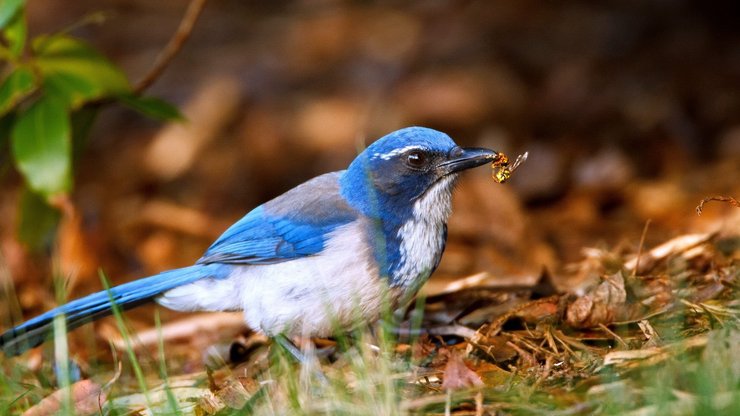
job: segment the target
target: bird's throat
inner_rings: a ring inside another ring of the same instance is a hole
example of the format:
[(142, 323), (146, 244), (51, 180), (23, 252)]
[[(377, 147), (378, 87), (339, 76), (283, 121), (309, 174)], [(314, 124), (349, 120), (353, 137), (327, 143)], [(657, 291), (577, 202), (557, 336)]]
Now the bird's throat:
[(391, 286), (408, 288), (414, 292), (425, 282), (438, 265), (445, 247), (446, 235), (446, 223), (451, 211), (451, 196), (455, 179), (453, 175), (443, 178), (434, 184), (431, 188), (415, 201), (410, 218), (401, 225), (396, 234), (399, 256), (396, 263), (391, 266)]

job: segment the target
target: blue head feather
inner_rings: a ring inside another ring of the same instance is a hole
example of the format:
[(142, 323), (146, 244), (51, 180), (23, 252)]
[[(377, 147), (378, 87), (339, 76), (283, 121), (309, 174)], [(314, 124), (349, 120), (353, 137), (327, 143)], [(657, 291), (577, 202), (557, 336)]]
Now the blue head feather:
[[(443, 160), (456, 145), (448, 135), (432, 129), (420, 127), (408, 127), (391, 133), (377, 140), (364, 150), (350, 165), (340, 180), (341, 192), (349, 203), (367, 216), (388, 221), (405, 221), (410, 214), (411, 202), (425, 192), (439, 177), (432, 159)], [(422, 150), (425, 157), (430, 159), (428, 164), (422, 169), (411, 169), (407, 163), (410, 154)]]

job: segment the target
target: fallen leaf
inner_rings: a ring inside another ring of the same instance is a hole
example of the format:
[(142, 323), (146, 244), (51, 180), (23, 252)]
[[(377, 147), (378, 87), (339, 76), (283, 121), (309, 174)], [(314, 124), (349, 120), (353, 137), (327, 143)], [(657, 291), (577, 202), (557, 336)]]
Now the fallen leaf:
[(516, 351), (520, 359), (520, 366), (526, 369), (534, 367), (538, 365), (538, 362), (535, 356), (518, 346), (513, 342), (508, 342), (507, 345)]
[(55, 205), (63, 212), (57, 235), (57, 242), (60, 272), (65, 276), (70, 276), (70, 289), (82, 283), (87, 284), (92, 283), (97, 285), (98, 281), (97, 269), (100, 265), (100, 261), (96, 252), (96, 245), (92, 243), (83, 222), (83, 217), (76, 205), (68, 198), (57, 198)]
[(450, 355), (444, 370), (442, 388), (446, 390), (457, 390), (475, 387), (482, 387), (484, 384), (480, 377), (464, 363), (462, 356), (460, 354), (452, 352)]
[(520, 310), (514, 315), (529, 323), (537, 323), (546, 319), (551, 319), (557, 316), (559, 312), (559, 307), (557, 302), (536, 302), (528, 304), (528, 307)]
[[(106, 396), (100, 386), (89, 380), (82, 380), (69, 387), (72, 390), (67, 394), (70, 394), (73, 408), (76, 415), (90, 415), (99, 413), (102, 405), (106, 400)], [(61, 389), (51, 394), (23, 413), (23, 416), (39, 416), (54, 415), (62, 409), (65, 391)]]
[(471, 339), (471, 345), (485, 354), (490, 359), (497, 363), (501, 363), (511, 360), (517, 356), (517, 351), (509, 345), (510, 337), (503, 335), (498, 335), (490, 337), (487, 337), (482, 334), (478, 333), (475, 337)]
[(566, 321), (570, 326), (578, 328), (587, 328), (609, 323), (613, 322), (626, 302), (626, 292), (623, 278), (620, 272), (615, 274), (604, 279), (604, 281), (584, 295), (577, 299), (568, 306), (566, 314)]

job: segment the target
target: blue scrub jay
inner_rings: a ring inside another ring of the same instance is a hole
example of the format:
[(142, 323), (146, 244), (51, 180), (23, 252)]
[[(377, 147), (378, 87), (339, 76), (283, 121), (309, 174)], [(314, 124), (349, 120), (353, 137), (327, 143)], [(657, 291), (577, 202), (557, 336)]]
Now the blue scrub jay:
[(0, 336), (0, 347), (7, 355), (15, 355), (40, 344), (51, 334), (54, 316), (65, 315), (68, 330), (112, 314), (112, 301), (124, 310), (152, 301), (177, 311), (243, 311), (248, 326), (269, 336), (326, 337), (338, 328), (348, 328), (358, 322), (371, 322), (378, 319), (384, 307), (399, 306), (411, 299), (438, 265), (445, 246), (453, 186), (460, 171), (499, 160), (500, 153), (486, 149), (458, 147), (448, 135), (428, 128), (410, 127), (390, 133), (367, 147), (345, 170), (321, 175), (254, 209), (224, 232), (193, 266), (171, 270), (127, 283), (72, 301), (9, 330)]

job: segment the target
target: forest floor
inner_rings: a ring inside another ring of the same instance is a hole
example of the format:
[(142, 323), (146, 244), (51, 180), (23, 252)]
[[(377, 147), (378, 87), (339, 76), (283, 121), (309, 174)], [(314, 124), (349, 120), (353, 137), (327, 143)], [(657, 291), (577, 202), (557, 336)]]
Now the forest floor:
[[(740, 113), (737, 2), (578, 2), (475, 1), (335, 2), (209, 2), (187, 43), (149, 92), (177, 104), (188, 121), (162, 126), (121, 107), (104, 107), (75, 157), (75, 184), (61, 219), (24, 221), (22, 179), (11, 166), (7, 142), (0, 139), (0, 306), (0, 328), (6, 329), (60, 303), (102, 289), (101, 270), (114, 285), (191, 263), (232, 223), (254, 207), (320, 173), (342, 169), (371, 140), (405, 125), (424, 125), (447, 132), (459, 145), (495, 148), (512, 156), (528, 151), (529, 158), (505, 185), (496, 184), (485, 167), (465, 173), (455, 194), (447, 247), (439, 268), (409, 309), (389, 314), (380, 325), (335, 339), (303, 341), (310, 362), (297, 366), (284, 351), (246, 328), (239, 314), (184, 314), (147, 306), (85, 326), (21, 356), (0, 358), (0, 414), (240, 414), (323, 414), (586, 415), (740, 414), (740, 209), (731, 197), (740, 198)], [(133, 81), (146, 72), (183, 17), (183, 2), (83, 0), (74, 2), (29, 1), (28, 26), (37, 34), (67, 28), (121, 66)], [(102, 8), (103, 24), (71, 24)], [(706, 203), (700, 216), (695, 209), (703, 197), (726, 196)]]

